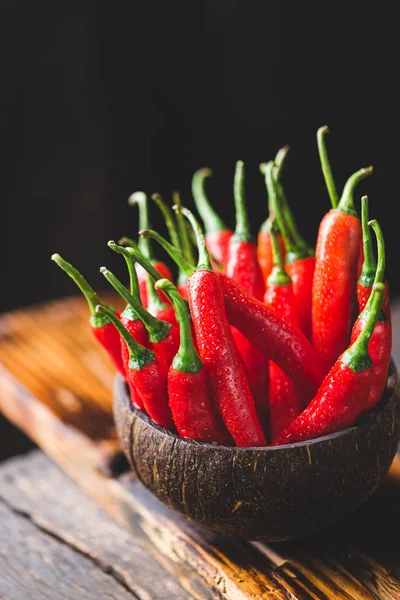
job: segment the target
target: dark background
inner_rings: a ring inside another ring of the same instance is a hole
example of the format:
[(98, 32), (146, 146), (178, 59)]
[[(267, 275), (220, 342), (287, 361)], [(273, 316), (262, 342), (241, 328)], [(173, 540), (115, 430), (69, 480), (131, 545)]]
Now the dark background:
[[(371, 217), (378, 218), (384, 231), (387, 250), (387, 273), (394, 296), (400, 293), (400, 278), (397, 271), (398, 191), (399, 154), (398, 149), (399, 116), (397, 18), (382, 5), (370, 11), (365, 3), (348, 3), (342, 11), (337, 3), (320, 3), (307, 9), (303, 3), (221, 0), (189, 2), (42, 2), (1, 0), (0, 31), (2, 81), (0, 198), (2, 209), (2, 262), (1, 311), (76, 293), (74, 285), (49, 258), (54, 251), (75, 264), (97, 289), (106, 287), (98, 269), (103, 263), (121, 276), (125, 265), (106, 246), (107, 240), (137, 233), (137, 213), (127, 205), (127, 196), (136, 189), (162, 193), (169, 202), (173, 189), (180, 189), (185, 203), (193, 208), (189, 182), (195, 169), (207, 165), (215, 171), (207, 189), (220, 214), (233, 226), (232, 193), (233, 168), (237, 159), (245, 160), (249, 210), (254, 234), (267, 214), (267, 198), (258, 164), (273, 157), (283, 144), (292, 146), (284, 172), (284, 183), (301, 231), (310, 243), (314, 243), (320, 219), (330, 207), (319, 164), (316, 141), (317, 127), (327, 123), (332, 131), (328, 143), (332, 167), (340, 190), (350, 173), (373, 163), (375, 174), (357, 187), (356, 202), (364, 192), (369, 196)], [(162, 220), (152, 205), (153, 226), (163, 231)]]

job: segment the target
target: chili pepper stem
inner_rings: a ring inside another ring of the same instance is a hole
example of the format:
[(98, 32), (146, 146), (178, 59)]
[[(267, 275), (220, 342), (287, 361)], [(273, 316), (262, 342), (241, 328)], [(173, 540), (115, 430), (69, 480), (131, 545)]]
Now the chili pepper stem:
[[(199, 223), (191, 211), (185, 207), (180, 207), (182, 214), (187, 218), (191, 225), (195, 234), (197, 242), (198, 248), (198, 262), (196, 270), (204, 269), (213, 272), (213, 270), (209, 254), (207, 250), (204, 236), (201, 227)], [(173, 209), (177, 211), (177, 207), (174, 204)]]
[(125, 259), (127, 266), (129, 274), (130, 284), (130, 291), (132, 296), (139, 302), (140, 300), (139, 288), (138, 279), (136, 271), (134, 262), (131, 255), (127, 249), (114, 243), (109, 243), (108, 245), (113, 251), (122, 255)]
[(228, 229), (220, 216), (215, 211), (209, 201), (205, 191), (205, 180), (212, 176), (212, 170), (209, 168), (201, 168), (194, 173), (192, 180), (192, 193), (196, 207), (203, 221), (207, 233)]
[(159, 279), (155, 285), (156, 289), (160, 289), (165, 292), (173, 304), (175, 309), (180, 327), (180, 345), (178, 351), (173, 360), (172, 367), (177, 371), (185, 373), (197, 373), (204, 366), (193, 343), (191, 327), (187, 305), (174, 285), (166, 279)]
[[(128, 199), (128, 205), (133, 206), (138, 205), (139, 211), (139, 229), (144, 229), (149, 228), (149, 218), (148, 199), (147, 194), (141, 191), (137, 191), (130, 195)], [(150, 242), (143, 239), (139, 241), (139, 248), (142, 253), (144, 257), (150, 260), (154, 258)]]
[[(195, 258), (192, 245), (184, 217), (180, 210), (176, 210), (176, 217), (178, 232), (180, 240), (182, 254), (185, 259), (185, 261), (191, 265), (195, 265)], [(174, 191), (172, 196), (173, 198), (173, 205), (180, 208), (182, 206), (180, 194), (178, 191)]]
[(280, 183), (283, 167), (286, 161), (287, 156), (290, 149), (289, 145), (286, 145), (281, 148), (278, 151), (274, 159), (274, 162), (277, 167), (276, 174), (276, 180)]
[(284, 259), (278, 239), (277, 234), (277, 230), (272, 221), (272, 223), (270, 232), (271, 236), (271, 240), (273, 260), (273, 268), (268, 278), (267, 282), (268, 286), (273, 285), (286, 286), (292, 284), (291, 278), (287, 272), (285, 268), (285, 263)]
[(151, 197), (158, 207), (163, 215), (164, 219), (169, 235), (172, 245), (182, 252), (181, 242), (174, 221), (171, 211), (159, 193), (154, 193)]
[(339, 197), (330, 164), (326, 148), (325, 137), (330, 131), (326, 124), (318, 129), (317, 134), (317, 143), (321, 166), (325, 182), (331, 202), (332, 208), (337, 208), (339, 201)]
[(358, 282), (359, 283), (366, 287), (372, 286), (375, 277), (376, 265), (376, 261), (373, 249), (371, 233), (369, 222), (368, 196), (363, 196), (361, 199), (361, 219), (363, 243), (363, 262), (360, 276)]
[(150, 350), (141, 345), (134, 339), (115, 314), (108, 308), (102, 305), (98, 305), (96, 308), (96, 313), (106, 316), (109, 321), (114, 325), (126, 343), (130, 353), (130, 366), (136, 370), (140, 370), (155, 360), (155, 354)]
[(342, 355), (342, 362), (355, 372), (366, 370), (372, 365), (372, 360), (368, 352), (368, 344), (374, 330), (378, 314), (381, 311), (385, 287), (383, 283), (375, 283), (372, 288), (371, 299), (368, 312), (368, 318), (365, 323), (364, 327), (357, 339)]
[(250, 233), (249, 221), (246, 206), (244, 190), (245, 177), (244, 172), (244, 163), (240, 159), (236, 164), (234, 180), (234, 196), (236, 219), (236, 225), (234, 234), (231, 239), (231, 243), (239, 241), (248, 242), (254, 242), (253, 238)]
[[(384, 279), (384, 275), (386, 266), (386, 260), (385, 243), (384, 238), (381, 227), (376, 219), (371, 219), (373, 220), (368, 221), (368, 226), (372, 227), (375, 233), (377, 239), (378, 251), (378, 260), (376, 266), (375, 274), (374, 283), (383, 283)], [(367, 303), (368, 305), (370, 298)]]
[(132, 248), (137, 249), (137, 243), (131, 238), (124, 236), (118, 241), (118, 243), (119, 245), (132, 247)]
[(149, 237), (155, 240), (169, 255), (174, 261), (182, 272), (187, 276), (189, 276), (193, 273), (194, 267), (190, 266), (185, 260), (183, 254), (171, 244), (157, 232), (149, 229), (139, 231), (139, 236), (144, 237)]
[(107, 280), (126, 302), (133, 312), (144, 324), (149, 335), (149, 340), (156, 343), (161, 341), (167, 337), (172, 326), (170, 323), (156, 318), (139, 303), (129, 292), (123, 284), (119, 281), (115, 275), (105, 267), (101, 267), (100, 271)]
[(51, 257), (51, 261), (52, 260), (69, 275), (79, 288), (87, 300), (92, 318), (97, 316), (96, 306), (101, 304), (100, 299), (92, 288), (76, 268), (62, 258), (58, 253), (54, 253)]
[(345, 213), (350, 215), (357, 216), (357, 211), (355, 210), (353, 197), (355, 188), (358, 183), (365, 178), (373, 173), (373, 166), (368, 166), (370, 167), (363, 168), (357, 171), (350, 176), (346, 183), (341, 197), (337, 206), (337, 209)]

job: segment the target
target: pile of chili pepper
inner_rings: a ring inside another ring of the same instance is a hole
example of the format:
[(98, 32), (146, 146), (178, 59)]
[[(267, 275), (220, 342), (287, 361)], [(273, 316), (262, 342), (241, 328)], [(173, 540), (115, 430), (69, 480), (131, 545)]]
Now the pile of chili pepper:
[[(317, 130), (317, 150), (330, 204), (321, 202), (322, 215), (314, 244), (309, 244), (300, 233), (284, 189), (283, 168), (290, 147), (284, 145), (270, 161), (259, 164), (260, 172), (264, 178), (266, 198), (247, 199), (244, 162), (236, 161), (231, 191), (236, 225), (226, 225), (207, 195), (207, 180), (213, 175), (210, 168), (201, 168), (193, 174), (191, 190), (194, 209), (184, 205), (178, 192), (174, 192), (169, 203), (157, 193), (150, 197), (138, 190), (127, 201), (139, 213), (136, 233), (108, 243), (109, 248), (126, 262), (127, 276), (123, 283), (106, 266), (99, 269), (118, 296), (120, 311), (103, 302), (79, 271), (56, 253), (51, 258), (73, 279), (88, 301), (90, 328), (126, 382), (132, 405), (144, 412), (157, 424), (183, 437), (213, 444), (248, 447), (273, 446), (311, 439), (349, 427), (378, 404), (386, 386), (392, 346), (389, 286), (385, 276), (385, 244), (379, 221), (370, 217), (368, 196), (357, 199), (357, 185), (374, 172), (371, 166), (354, 171), (338, 194), (326, 148), (327, 125)], [(248, 202), (265, 202), (265, 220), (254, 234), (248, 216)], [(166, 236), (150, 227), (150, 214), (159, 209), (165, 222)]]

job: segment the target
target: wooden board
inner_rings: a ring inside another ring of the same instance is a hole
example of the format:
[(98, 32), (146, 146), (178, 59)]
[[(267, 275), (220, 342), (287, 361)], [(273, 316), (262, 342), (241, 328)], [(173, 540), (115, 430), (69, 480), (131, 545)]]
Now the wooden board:
[(238, 599), (298, 600), (324, 599), (400, 600), (400, 521), (397, 516), (400, 497), (400, 467), (397, 458), (386, 480), (366, 505), (343, 524), (311, 538), (294, 542), (268, 545), (224, 538), (197, 528), (168, 509), (150, 494), (127, 468), (123, 460), (115, 461), (115, 472), (109, 472), (107, 458), (118, 449), (111, 413), (111, 394), (114, 372), (106, 356), (91, 335), (87, 325), (87, 310), (83, 301), (73, 298), (3, 316), (0, 326), (0, 410), (30, 437), (92, 498), (183, 588), (194, 598), (205, 600), (213, 598)]

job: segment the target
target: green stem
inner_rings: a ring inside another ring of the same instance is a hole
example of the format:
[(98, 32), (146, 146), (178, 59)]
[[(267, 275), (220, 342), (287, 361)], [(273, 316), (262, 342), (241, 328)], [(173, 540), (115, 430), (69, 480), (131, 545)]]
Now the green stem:
[(156, 288), (165, 292), (173, 303), (180, 328), (180, 346), (177, 353), (173, 359), (172, 366), (174, 370), (186, 373), (198, 373), (204, 365), (199, 356), (193, 342), (189, 313), (186, 303), (175, 286), (171, 282), (166, 279), (160, 279), (156, 284)]
[(339, 197), (336, 186), (333, 176), (328, 156), (326, 147), (325, 138), (326, 134), (329, 133), (329, 129), (327, 125), (326, 125), (319, 128), (317, 132), (317, 143), (321, 166), (325, 182), (331, 202), (332, 208), (337, 208), (339, 201)]
[[(130, 195), (128, 199), (128, 203), (132, 206), (137, 205), (139, 210), (139, 229), (146, 229), (150, 227), (149, 216), (148, 198), (146, 194), (141, 191), (137, 191)], [(138, 245), (140, 250), (144, 257), (150, 260), (154, 259), (154, 257), (150, 242), (149, 240), (141, 239)]]
[(129, 367), (135, 370), (140, 370), (142, 369), (155, 360), (155, 354), (151, 350), (144, 347), (136, 341), (114, 313), (109, 309), (99, 304), (96, 308), (96, 313), (105, 316), (116, 328), (126, 343), (130, 354), (130, 358)]
[(141, 320), (145, 326), (148, 333), (150, 341), (156, 343), (161, 341), (167, 337), (171, 328), (171, 324), (161, 320), (155, 317), (138, 302), (127, 289), (109, 270), (102, 266), (99, 271), (104, 275), (107, 280), (125, 301), (135, 316)]
[(354, 190), (357, 184), (362, 180), (373, 173), (373, 166), (368, 166), (370, 167), (360, 169), (351, 175), (347, 181), (343, 190), (342, 195), (337, 206), (337, 210), (339, 210), (344, 213), (354, 216), (358, 216), (354, 206)]
[(382, 308), (382, 304), (385, 291), (385, 287), (383, 283), (377, 283), (373, 285), (370, 297), (370, 304), (364, 326), (360, 334), (356, 340), (343, 354), (341, 359), (342, 363), (348, 366), (352, 371), (357, 372), (365, 370), (372, 366), (372, 360), (368, 352), (368, 345)]
[(244, 189), (245, 185), (245, 178), (244, 165), (243, 161), (237, 161), (236, 164), (234, 180), (234, 196), (236, 219), (236, 225), (234, 234), (232, 237), (232, 242), (242, 241), (245, 242), (254, 242), (253, 238), (250, 233), (250, 229), (247, 210), (246, 208), (245, 193)]
[(216, 212), (209, 201), (205, 191), (205, 180), (212, 175), (212, 170), (208, 168), (202, 168), (195, 172), (192, 179), (192, 194), (197, 209), (203, 221), (206, 233), (211, 233), (216, 231), (227, 230), (227, 227), (221, 218)]
[(195, 265), (195, 258), (191, 241), (189, 237), (188, 230), (185, 219), (181, 213), (180, 208), (182, 206), (180, 194), (178, 191), (173, 191), (173, 204), (179, 208), (176, 212), (176, 218), (182, 253), (187, 263), (191, 265)]
[(76, 268), (66, 261), (57, 253), (56, 253), (51, 256), (51, 260), (52, 260), (62, 269), (68, 274), (78, 287), (85, 297), (87, 301), (92, 317), (96, 317), (96, 305), (102, 304), (99, 298), (95, 292), (89, 284)]
[(170, 209), (163, 199), (160, 194), (156, 193), (151, 196), (151, 198), (156, 204), (160, 210), (164, 218), (165, 223), (172, 243), (179, 251), (182, 251), (181, 243), (171, 210)]
[(139, 301), (140, 299), (138, 280), (134, 262), (127, 248), (120, 246), (116, 244), (111, 240), (108, 245), (113, 251), (124, 256), (127, 266), (129, 274), (130, 284), (130, 290), (133, 297)]
[(291, 278), (285, 268), (285, 263), (278, 237), (278, 233), (273, 221), (272, 221), (270, 230), (273, 261), (273, 268), (268, 278), (267, 283), (269, 285), (284, 287), (291, 284)]
[(146, 229), (148, 230), (139, 231), (139, 236), (149, 237), (155, 240), (169, 255), (176, 264), (180, 270), (188, 277), (193, 273), (194, 268), (186, 262), (182, 253), (177, 250), (177, 249), (158, 233), (155, 231), (150, 229)]
[[(161, 277), (160, 273), (155, 269), (150, 260), (145, 258), (138, 248), (134, 248), (128, 245), (126, 248), (130, 254), (134, 262), (136, 262), (142, 266), (148, 273), (147, 287), (148, 299), (148, 308), (150, 312), (157, 312), (164, 309), (168, 306), (160, 299), (155, 290), (151, 278), (155, 281)], [(112, 250), (116, 246), (115, 241), (109, 241), (108, 245)]]
[(369, 225), (369, 218), (368, 197), (364, 195), (361, 200), (361, 218), (363, 242), (363, 261), (362, 268), (358, 283), (365, 287), (371, 287), (374, 281), (376, 270), (376, 261), (372, 244), (371, 229)]
[(384, 279), (386, 264), (385, 242), (382, 230), (377, 220), (373, 219), (368, 222), (368, 225), (372, 227), (376, 236), (377, 244), (377, 249), (378, 257), (375, 275), (374, 283), (383, 283)]
[(181, 207), (180, 209), (183, 215), (187, 218), (191, 225), (196, 237), (196, 241), (198, 250), (198, 262), (196, 270), (207, 270), (213, 272), (213, 269), (211, 263), (210, 256), (207, 250), (206, 245), (205, 238), (200, 224), (191, 211), (185, 207)]
[(124, 236), (117, 243), (123, 246), (129, 246), (133, 248), (137, 249), (137, 243), (131, 238)]
[(275, 157), (274, 162), (277, 167), (276, 174), (276, 178), (278, 182), (281, 180), (282, 171), (290, 148), (287, 144), (278, 151)]

